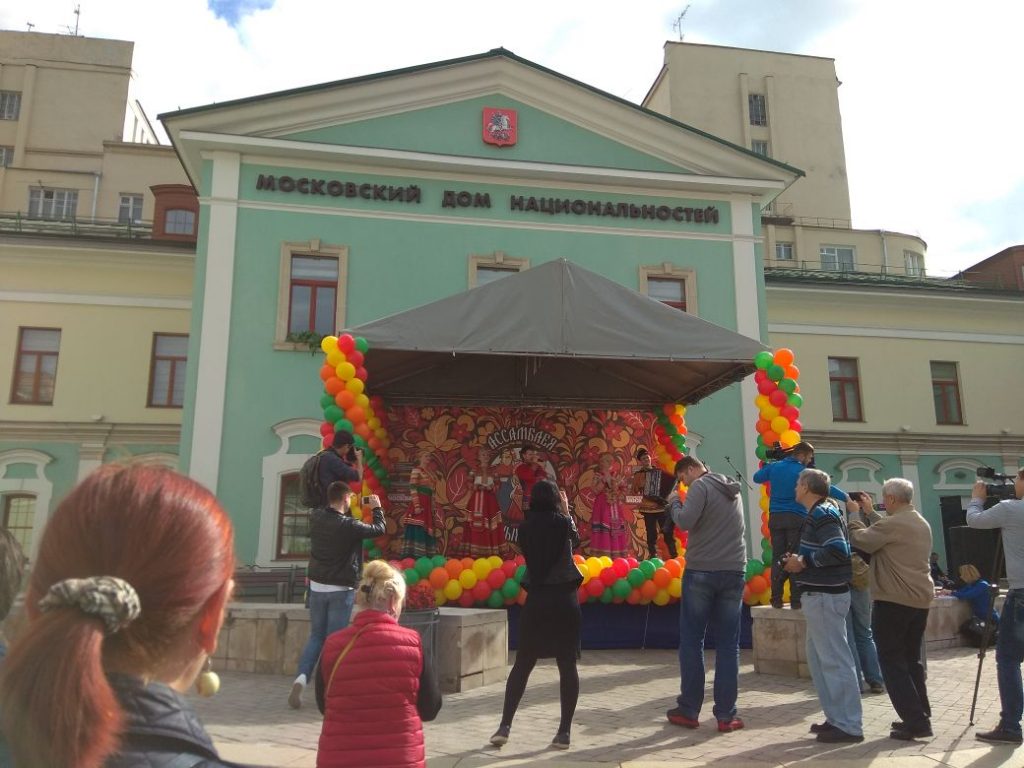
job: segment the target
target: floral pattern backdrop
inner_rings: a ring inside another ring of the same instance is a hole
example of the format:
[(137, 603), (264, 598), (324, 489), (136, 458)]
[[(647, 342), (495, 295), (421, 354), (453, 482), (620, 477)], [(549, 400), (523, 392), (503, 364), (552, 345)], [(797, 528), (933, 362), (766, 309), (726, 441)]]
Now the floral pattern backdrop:
[[(589, 553), (590, 523), (599, 458), (606, 453), (612, 454), (614, 470), (629, 477), (636, 465), (633, 457), (639, 448), (654, 446), (655, 414), (648, 412), (568, 409), (404, 406), (386, 409), (386, 425), (392, 441), (388, 455), (393, 464), (388, 510), (389, 531), (393, 532), (410, 504), (408, 484), (409, 472), (424, 452), (432, 456), (436, 469), (434, 504), (439, 508), (443, 528), (440, 532), (439, 552), (445, 553), (456, 549), (462, 538), (461, 514), (471, 501), (479, 448), (486, 445), (492, 453), (491, 473), (498, 483), (497, 493), (503, 512), (510, 498), (513, 472), (519, 461), (519, 448), (526, 442), (540, 449), (541, 462), (554, 476), (559, 486), (565, 489), (582, 538), (580, 552)], [(629, 504), (623, 512), (628, 524), (629, 546), (633, 554), (646, 551), (642, 521)], [(391, 539), (391, 555), (397, 550), (397, 540)]]

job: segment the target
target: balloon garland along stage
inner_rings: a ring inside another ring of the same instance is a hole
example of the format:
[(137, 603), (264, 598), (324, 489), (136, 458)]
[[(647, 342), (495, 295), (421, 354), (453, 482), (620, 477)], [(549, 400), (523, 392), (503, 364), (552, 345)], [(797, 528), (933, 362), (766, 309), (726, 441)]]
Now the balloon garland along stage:
[[(782, 348), (773, 352), (765, 351), (759, 353), (753, 358), (756, 369), (754, 376), (758, 391), (754, 402), (760, 413), (755, 426), (758, 436), (755, 451), (760, 467), (764, 466), (768, 450), (777, 444), (787, 450), (801, 441), (802, 425), (799, 418), (803, 400), (798, 382), (800, 371), (794, 363), (794, 353), (790, 349)], [(770, 485), (765, 483), (761, 488), (759, 503), (761, 511), (761, 560), (749, 559), (746, 568), (746, 583), (743, 599), (747, 605), (768, 605), (771, 600), (770, 570), (773, 556), (769, 526), (769, 507)], [(789, 580), (784, 585), (783, 601), (789, 602)]]

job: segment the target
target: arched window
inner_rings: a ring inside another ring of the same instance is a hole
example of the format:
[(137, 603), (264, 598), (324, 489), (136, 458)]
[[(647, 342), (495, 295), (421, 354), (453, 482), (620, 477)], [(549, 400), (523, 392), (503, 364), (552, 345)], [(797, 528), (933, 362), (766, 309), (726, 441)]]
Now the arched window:
[(26, 553), (30, 552), (30, 547), (35, 520), (36, 496), (32, 494), (13, 493), (3, 495), (2, 527), (10, 531)]
[(309, 511), (299, 503), (299, 473), (293, 472), (281, 476), (278, 516), (276, 559), (307, 559), (310, 551), (309, 524)]

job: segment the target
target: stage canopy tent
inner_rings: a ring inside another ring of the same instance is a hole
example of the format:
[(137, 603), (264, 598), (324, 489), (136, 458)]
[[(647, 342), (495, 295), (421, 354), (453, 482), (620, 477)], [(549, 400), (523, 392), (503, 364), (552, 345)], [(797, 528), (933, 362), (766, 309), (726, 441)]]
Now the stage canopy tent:
[(767, 348), (759, 342), (675, 309), (563, 259), (552, 261), (444, 299), (347, 330), (368, 340), (369, 391), (392, 403), (524, 406), (649, 409), (673, 402), (691, 404), (753, 372), (753, 355)]

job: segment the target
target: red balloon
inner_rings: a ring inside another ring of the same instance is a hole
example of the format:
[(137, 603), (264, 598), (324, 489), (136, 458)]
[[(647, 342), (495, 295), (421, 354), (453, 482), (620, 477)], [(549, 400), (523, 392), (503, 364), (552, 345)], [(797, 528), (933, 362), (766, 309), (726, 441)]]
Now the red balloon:
[(605, 588), (605, 584), (598, 578), (592, 578), (587, 582), (585, 586), (589, 595), (595, 597), (600, 596), (603, 592)]
[(586, 585), (581, 585), (578, 589), (578, 602), (581, 604), (588, 602), (589, 594)]
[(757, 369), (754, 374), (754, 378), (755, 382), (759, 384), (764, 381), (768, 380), (766, 371), (763, 369)]
[(350, 334), (346, 333), (338, 336), (338, 348), (346, 355), (346, 359), (351, 352), (355, 350), (355, 340)]
[(506, 578), (512, 578), (514, 575), (518, 567), (514, 561), (510, 560), (506, 560), (502, 562), (501, 570), (506, 574)]
[(334, 431), (334, 425), (329, 422), (323, 422), (320, 427), (320, 433), (322, 436), (333, 435)]
[(795, 432), (802, 433), (802, 423), (798, 419), (794, 418), (790, 420), (790, 429)]
[(357, 368), (363, 364), (364, 356), (357, 348), (351, 352), (346, 353), (346, 360)]
[(326, 449), (330, 447), (333, 443), (333, 439), (334, 437), (333, 432), (332, 434), (325, 436), (322, 441), (322, 448)]
[(472, 590), (465, 590), (460, 596), (457, 601), (460, 607), (467, 608), (473, 607), (475, 600)]
[(790, 405), (786, 405), (780, 408), (780, 415), (791, 421), (799, 416), (799, 410), (795, 407)]
[(356, 371), (356, 377), (364, 382), (368, 380), (368, 372), (365, 367), (359, 366)]
[(634, 557), (630, 556), (630, 557), (625, 558), (630, 568), (630, 569), (638, 567), (639, 561)]
[(766, 379), (757, 384), (758, 393), (765, 395), (769, 395), (778, 389), (776, 382)]
[(485, 582), (493, 589), (497, 589), (501, 587), (507, 579), (507, 576), (501, 568), (496, 568), (489, 572)]
[(623, 578), (626, 577), (630, 569), (628, 562), (623, 558), (617, 558), (613, 560), (612, 567), (619, 578)]
[(782, 390), (777, 389), (770, 394), (769, 395), (769, 402), (777, 407), (779, 407), (786, 404), (788, 396), (786, 392)]
[(482, 602), (487, 600), (493, 590), (486, 580), (479, 580), (472, 589), (473, 598), (476, 601)]
[(613, 567), (605, 567), (600, 574), (600, 581), (606, 586), (611, 586), (619, 577)]

